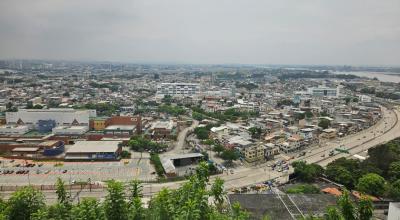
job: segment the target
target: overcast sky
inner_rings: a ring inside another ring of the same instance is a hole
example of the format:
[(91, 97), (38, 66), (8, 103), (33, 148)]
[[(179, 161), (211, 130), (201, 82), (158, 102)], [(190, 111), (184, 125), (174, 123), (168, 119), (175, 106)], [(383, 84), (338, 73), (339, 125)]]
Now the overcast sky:
[(124, 1), (112, 0), (61, 0), (0, 0), (0, 58), (52, 59), (97, 61), (194, 63), (279, 64), (339, 64), (362, 65), (400, 65), (400, 0), (232, 0), (128, 0)]

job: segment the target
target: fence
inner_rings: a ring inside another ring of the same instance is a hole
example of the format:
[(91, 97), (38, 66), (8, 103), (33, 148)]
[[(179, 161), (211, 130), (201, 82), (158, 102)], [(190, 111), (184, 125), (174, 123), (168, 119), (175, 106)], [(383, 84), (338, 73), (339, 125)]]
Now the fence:
[[(69, 190), (69, 189), (73, 190), (92, 189), (102, 189), (106, 187), (100, 184), (74, 184), (72, 185), (65, 185), (65, 188)], [(27, 186), (9, 185), (1, 185), (0, 187), (0, 191), (4, 192), (9, 191), (15, 191)], [(48, 190), (49, 191), (56, 190), (56, 185), (29, 185), (32, 187), (38, 190), (44, 191)]]

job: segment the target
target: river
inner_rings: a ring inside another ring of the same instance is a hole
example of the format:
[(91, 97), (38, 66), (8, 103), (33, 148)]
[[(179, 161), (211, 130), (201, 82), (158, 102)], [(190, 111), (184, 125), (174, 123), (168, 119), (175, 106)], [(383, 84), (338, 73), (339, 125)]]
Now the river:
[(391, 73), (373, 72), (334, 72), (334, 74), (348, 74), (355, 75), (361, 77), (365, 77), (372, 78), (376, 77), (379, 80), (383, 82), (390, 82), (399, 83), (400, 81), (400, 75), (390, 74)]

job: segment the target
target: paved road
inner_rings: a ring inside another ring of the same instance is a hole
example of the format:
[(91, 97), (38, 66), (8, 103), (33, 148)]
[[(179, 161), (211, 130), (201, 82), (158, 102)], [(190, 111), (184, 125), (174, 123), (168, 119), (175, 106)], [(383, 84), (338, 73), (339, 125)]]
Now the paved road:
[(199, 121), (195, 120), (193, 120), (192, 125), (189, 127), (184, 128), (183, 130), (179, 132), (175, 146), (172, 150), (166, 153), (167, 154), (176, 154), (183, 153), (184, 151), (184, 146), (186, 137), (188, 132), (193, 130), (199, 125)]

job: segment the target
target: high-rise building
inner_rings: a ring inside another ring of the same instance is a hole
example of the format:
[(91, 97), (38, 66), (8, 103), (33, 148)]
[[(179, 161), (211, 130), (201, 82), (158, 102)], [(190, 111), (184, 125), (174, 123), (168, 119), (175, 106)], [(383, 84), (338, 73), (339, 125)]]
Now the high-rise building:
[(186, 96), (193, 97), (199, 95), (199, 88), (200, 88), (199, 84), (191, 83), (162, 83), (157, 86), (157, 96), (162, 97), (166, 96), (164, 95), (169, 95), (173, 97), (188, 97)]
[(339, 87), (334, 88), (324, 87), (314, 87), (312, 88), (308, 88), (308, 93), (313, 96), (330, 97), (339, 97)]

